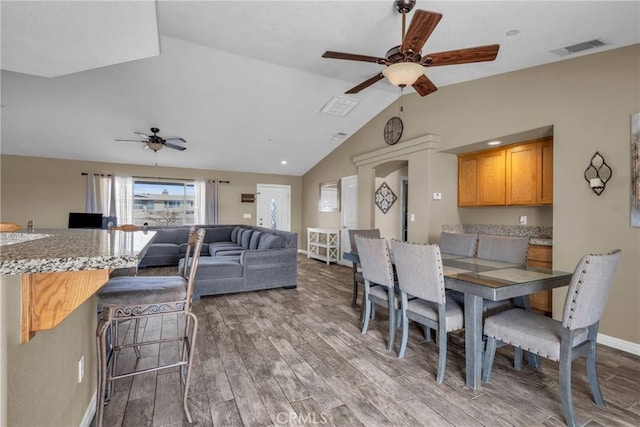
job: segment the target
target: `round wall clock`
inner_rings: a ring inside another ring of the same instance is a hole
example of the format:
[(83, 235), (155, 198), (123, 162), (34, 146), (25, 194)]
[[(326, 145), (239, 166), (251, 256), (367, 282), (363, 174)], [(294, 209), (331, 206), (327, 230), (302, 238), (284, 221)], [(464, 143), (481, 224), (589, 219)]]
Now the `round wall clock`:
[(396, 144), (400, 139), (402, 135), (403, 131), (403, 124), (402, 120), (398, 117), (391, 117), (387, 122), (384, 129), (384, 139), (387, 144), (392, 145)]

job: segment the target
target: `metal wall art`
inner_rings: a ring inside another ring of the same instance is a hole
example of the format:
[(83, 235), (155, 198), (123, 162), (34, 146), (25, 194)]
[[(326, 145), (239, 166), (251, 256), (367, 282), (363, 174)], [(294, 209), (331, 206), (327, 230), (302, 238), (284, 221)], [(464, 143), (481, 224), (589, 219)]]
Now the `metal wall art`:
[(382, 212), (386, 214), (393, 204), (397, 199), (396, 195), (392, 191), (384, 181), (380, 186), (375, 193), (375, 203)]
[(608, 181), (609, 181), (612, 176), (612, 169), (606, 163), (603, 156), (598, 152), (596, 152), (591, 159), (590, 163), (584, 173), (584, 178), (589, 184), (594, 193), (599, 196), (604, 190)]

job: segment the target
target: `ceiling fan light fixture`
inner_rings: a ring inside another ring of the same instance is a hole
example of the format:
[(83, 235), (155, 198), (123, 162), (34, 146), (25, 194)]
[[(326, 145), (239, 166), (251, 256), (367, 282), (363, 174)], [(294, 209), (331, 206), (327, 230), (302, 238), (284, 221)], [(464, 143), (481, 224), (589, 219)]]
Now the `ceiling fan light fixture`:
[(162, 149), (163, 148), (163, 144), (159, 142), (147, 142), (147, 147), (155, 152), (156, 152)]
[(392, 85), (401, 87), (410, 86), (414, 84), (418, 78), (424, 74), (424, 67), (418, 63), (410, 62), (401, 62), (389, 65), (383, 69), (382, 73), (389, 81)]

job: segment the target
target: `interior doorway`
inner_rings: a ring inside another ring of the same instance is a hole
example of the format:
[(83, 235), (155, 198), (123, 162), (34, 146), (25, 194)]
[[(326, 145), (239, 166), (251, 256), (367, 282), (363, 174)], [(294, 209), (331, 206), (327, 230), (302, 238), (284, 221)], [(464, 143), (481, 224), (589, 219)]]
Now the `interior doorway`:
[(346, 265), (351, 265), (351, 262), (345, 261), (343, 258), (342, 254), (350, 251), (350, 244), (348, 232), (351, 229), (358, 229), (358, 205), (357, 201), (358, 183), (357, 175), (352, 176), (344, 177), (341, 180), (341, 208), (342, 212), (341, 225), (341, 240), (340, 245), (342, 249), (340, 258), (342, 263)]

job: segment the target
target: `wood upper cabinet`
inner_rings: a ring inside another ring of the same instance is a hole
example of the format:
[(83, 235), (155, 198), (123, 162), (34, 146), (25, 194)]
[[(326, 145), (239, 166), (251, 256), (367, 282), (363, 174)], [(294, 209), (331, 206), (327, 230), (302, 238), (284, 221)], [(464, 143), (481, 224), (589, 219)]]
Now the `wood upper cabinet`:
[(505, 204), (505, 149), (497, 149), (458, 155), (458, 206), (478, 206), (501, 205)]
[(484, 206), (497, 205), (505, 205), (505, 151), (501, 149), (499, 150), (491, 150), (479, 153), (479, 163), (480, 167), (479, 180), (479, 204)]
[(458, 155), (458, 207), (474, 206), (535, 205), (553, 204), (553, 142), (550, 137), (508, 146), (502, 148)]
[(530, 205), (553, 204), (553, 143), (550, 137), (538, 140), (506, 147), (506, 205)]
[(538, 160), (538, 180), (537, 184), (539, 193), (538, 194), (537, 200), (539, 204), (553, 204), (553, 140), (550, 138), (539, 143)]
[(479, 168), (478, 153), (471, 153), (473, 154), (461, 155), (458, 156), (458, 206), (475, 206), (479, 205), (479, 183), (478, 174)]

